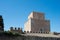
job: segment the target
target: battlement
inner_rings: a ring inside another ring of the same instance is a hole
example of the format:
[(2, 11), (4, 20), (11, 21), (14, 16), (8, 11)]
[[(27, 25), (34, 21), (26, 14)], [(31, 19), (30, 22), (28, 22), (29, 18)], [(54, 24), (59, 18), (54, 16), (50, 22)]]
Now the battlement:
[(22, 33), (22, 28), (15, 28), (17, 27), (13, 28), (15, 27), (10, 27), (10, 31), (16, 33)]

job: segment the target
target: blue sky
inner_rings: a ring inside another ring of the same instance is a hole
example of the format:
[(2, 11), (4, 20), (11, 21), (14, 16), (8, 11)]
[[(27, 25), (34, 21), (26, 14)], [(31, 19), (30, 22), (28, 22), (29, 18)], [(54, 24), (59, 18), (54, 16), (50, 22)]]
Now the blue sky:
[(41, 12), (45, 13), (45, 16), (47, 20), (50, 20), (51, 33), (52, 32), (56, 31), (54, 32), (60, 32), (60, 0), (0, 0), (0, 15), (2, 15), (4, 20), (4, 24), (5, 28), (3, 29), (8, 30), (11, 26), (16, 27), (22, 27), (23, 30), (24, 28), (24, 24), (26, 21), (28, 16), (32, 11)]

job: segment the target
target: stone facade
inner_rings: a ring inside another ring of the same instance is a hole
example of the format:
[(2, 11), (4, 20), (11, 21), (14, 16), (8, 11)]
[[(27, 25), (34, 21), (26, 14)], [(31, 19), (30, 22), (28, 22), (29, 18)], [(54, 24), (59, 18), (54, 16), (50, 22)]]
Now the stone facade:
[(28, 20), (25, 24), (24, 32), (25, 30), (25, 32), (34, 33), (49, 33), (50, 31), (50, 20), (45, 20), (45, 18), (44, 13), (34, 12), (33, 12), (28, 16)]

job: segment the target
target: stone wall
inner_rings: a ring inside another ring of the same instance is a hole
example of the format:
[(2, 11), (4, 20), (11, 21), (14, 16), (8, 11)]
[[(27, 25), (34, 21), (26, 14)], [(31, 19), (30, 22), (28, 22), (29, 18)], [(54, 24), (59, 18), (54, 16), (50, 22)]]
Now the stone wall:
[[(0, 35), (0, 40), (60, 40), (60, 35), (47, 34), (38, 34), (38, 35), (34, 33), (29, 33), (31, 34), (27, 33), (29, 34), (14, 34), (3, 32), (1, 32)], [(55, 34), (56, 34), (56, 33), (55, 32)]]
[(43, 37), (31, 36), (21, 36), (23, 35), (19, 36), (12, 36), (0, 35), (0, 40), (60, 40), (60, 38), (52, 37)]
[(38, 37), (28, 36), (27, 35), (26, 40), (60, 40), (60, 38), (50, 37)]
[(23, 40), (23, 37), (21, 36), (10, 36), (4, 35), (0, 35), (0, 40)]

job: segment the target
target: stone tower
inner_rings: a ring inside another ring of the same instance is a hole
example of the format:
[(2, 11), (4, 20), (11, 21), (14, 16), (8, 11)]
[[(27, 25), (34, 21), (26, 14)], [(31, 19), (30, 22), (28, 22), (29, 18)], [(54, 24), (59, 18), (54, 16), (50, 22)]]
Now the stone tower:
[(45, 17), (43, 13), (35, 12), (31, 12), (31, 13), (28, 17), (28, 21), (23, 25), (25, 26), (24, 31), (27, 33), (49, 33), (50, 31), (50, 20), (45, 20)]
[(0, 14), (0, 31), (4, 31), (4, 25), (2, 16)]

